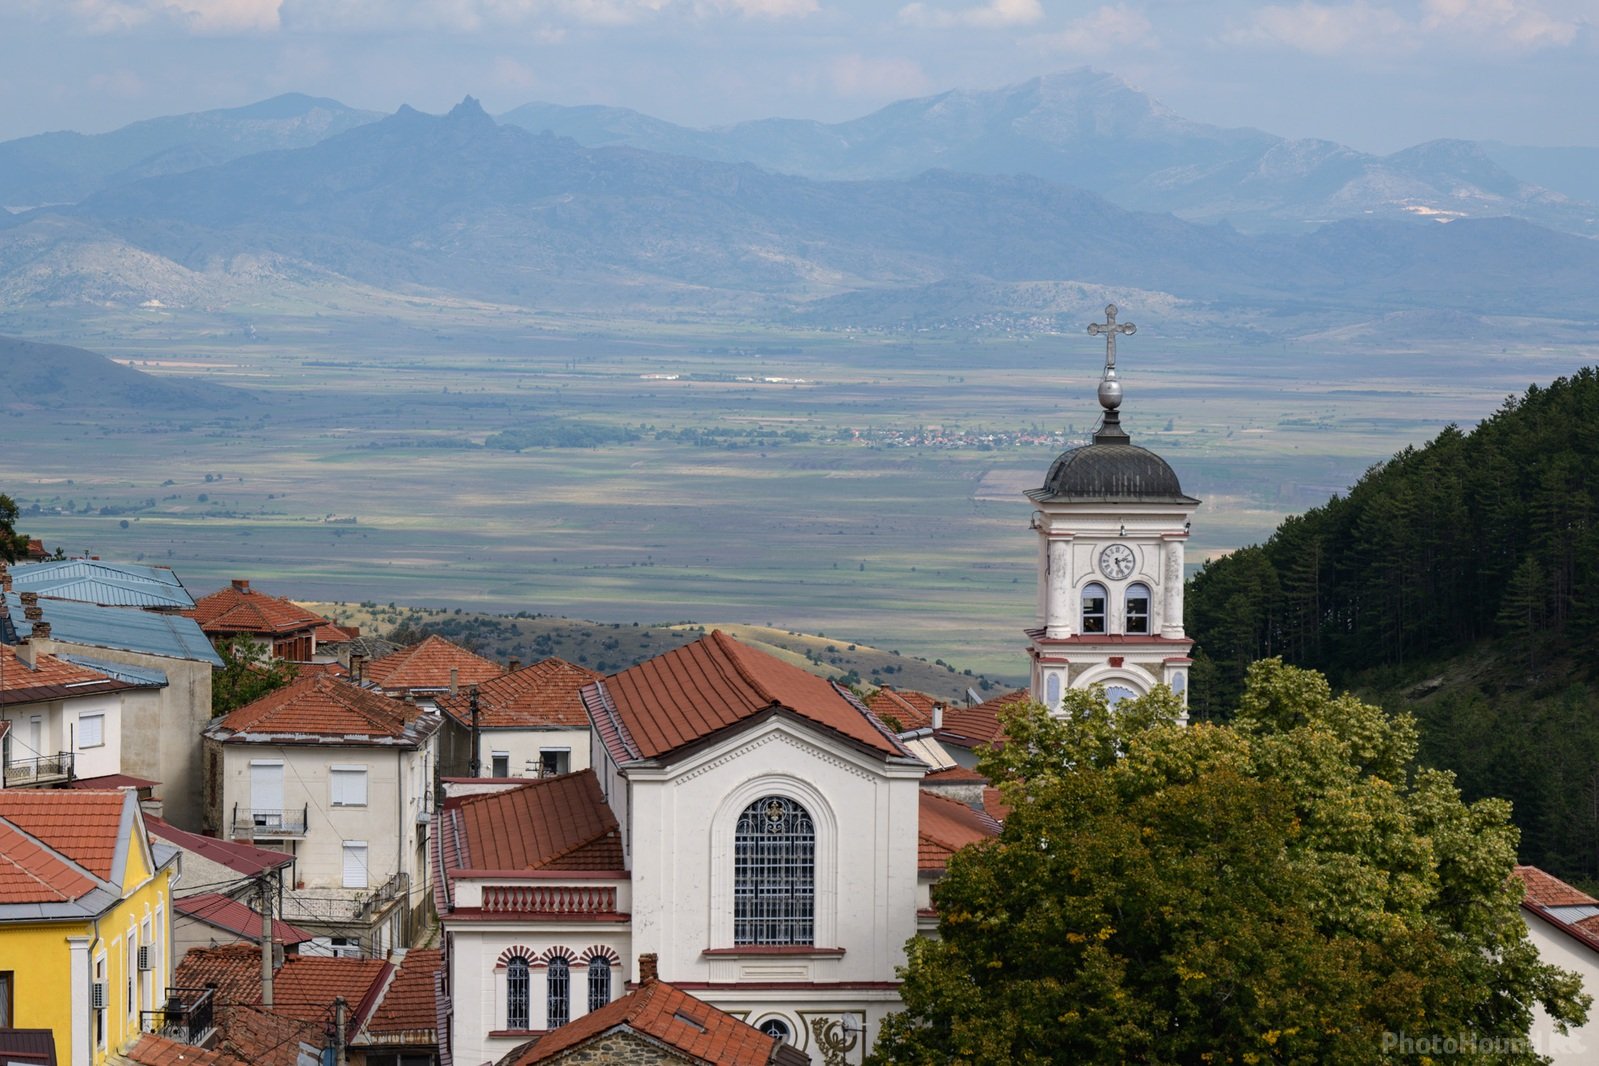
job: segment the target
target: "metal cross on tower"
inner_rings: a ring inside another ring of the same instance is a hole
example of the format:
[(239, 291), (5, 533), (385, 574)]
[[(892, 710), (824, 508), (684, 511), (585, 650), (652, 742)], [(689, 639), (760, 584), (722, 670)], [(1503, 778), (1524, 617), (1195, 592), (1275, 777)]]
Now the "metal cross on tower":
[(1107, 321), (1103, 323), (1090, 323), (1087, 327), (1087, 332), (1093, 336), (1104, 335), (1106, 339), (1106, 369), (1110, 376), (1114, 376), (1116, 353), (1116, 338), (1118, 334), (1130, 335), (1136, 332), (1136, 325), (1129, 323), (1118, 324), (1116, 320), (1118, 309), (1115, 304), (1108, 304), (1105, 310)]

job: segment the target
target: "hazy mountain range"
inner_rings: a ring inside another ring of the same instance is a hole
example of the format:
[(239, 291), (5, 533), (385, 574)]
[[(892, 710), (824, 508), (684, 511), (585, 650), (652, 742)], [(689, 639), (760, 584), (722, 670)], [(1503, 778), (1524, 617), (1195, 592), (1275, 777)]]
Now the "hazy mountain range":
[[(899, 104), (836, 126), (776, 119), (701, 132), (613, 109), (524, 106), (495, 122), (471, 98), (442, 118), (405, 109), (382, 119), (310, 97), (281, 97), (253, 107), (154, 120), (102, 135), (53, 134), (0, 144), (0, 188), (6, 201), (49, 205), (0, 216), (0, 301), (13, 307), (223, 303), (266, 290), (367, 286), (391, 292), (444, 292), (538, 308), (798, 318), (817, 325), (924, 325), (991, 314), (1041, 316), (1094, 304), (1105, 290), (1140, 290), (1180, 318), (1241, 306), (1279, 313), (1378, 315), (1415, 309), (1599, 318), (1597, 209), (1514, 177), (1477, 145), (1439, 141), (1377, 160), (1340, 146), (1191, 124), (1110, 76), (1078, 71), (988, 93), (958, 92)], [(1549, 157), (1539, 165), (1556, 174), (1576, 156)]]

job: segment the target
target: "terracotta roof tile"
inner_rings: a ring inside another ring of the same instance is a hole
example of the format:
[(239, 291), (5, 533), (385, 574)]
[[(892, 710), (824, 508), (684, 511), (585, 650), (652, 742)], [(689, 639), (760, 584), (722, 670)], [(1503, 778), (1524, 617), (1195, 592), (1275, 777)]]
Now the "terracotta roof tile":
[(945, 702), (925, 693), (912, 690), (898, 690), (885, 684), (875, 692), (867, 702), (868, 709), (886, 722), (890, 718), (899, 723), (899, 733), (931, 726), (935, 706), (944, 706)]
[(1535, 866), (1519, 865), (1513, 868), (1513, 874), (1524, 882), (1526, 899), (1543, 907), (1599, 905), (1598, 900)]
[[(231, 932), (238, 936), (256, 943), (260, 942), (262, 916), (260, 912), (237, 900), (219, 893), (212, 892), (179, 897), (173, 901), (174, 909), (184, 915)], [(288, 946), (301, 944), (313, 939), (313, 934), (281, 920), (273, 919), (273, 937), (275, 942)]]
[(1011, 810), (1010, 806), (1005, 802), (1000, 789), (990, 786), (983, 788), (983, 805), (984, 811), (1002, 823), (1008, 816)]
[(1014, 704), (1029, 700), (1031, 696), (1029, 689), (1019, 689), (1004, 693), (971, 707), (951, 706), (946, 708), (943, 718), (943, 727), (937, 731), (939, 738), (964, 747), (975, 747), (995, 744), (1005, 739), (999, 716), (1002, 710)]
[(328, 622), (316, 628), (315, 637), (318, 647), (350, 642), (360, 637), (360, 626), (341, 626)]
[(331, 1004), (321, 1020), (300, 1020), (254, 1006), (236, 1005), (222, 1007), (217, 1013), (219, 1048), (255, 1066), (298, 1066), (301, 1043), (320, 1049), (326, 1045), (332, 1012)]
[(451, 682), (451, 670), (455, 669), (458, 686), (478, 684), (499, 676), (504, 672), (499, 665), (437, 635), (430, 635), (421, 642), (370, 662), (364, 667), (363, 678), (386, 691), (432, 690), (447, 691)]
[(781, 707), (888, 756), (906, 755), (902, 746), (861, 707), (827, 680), (744, 645), (718, 630), (706, 637), (653, 658), (595, 683), (603, 704), (615, 710), (619, 723), (642, 758), (661, 756), (770, 708)]
[(713, 1063), (719, 1066), (764, 1066), (773, 1060), (777, 1045), (773, 1038), (738, 1019), (660, 980), (647, 982), (633, 992), (546, 1035), (509, 1062), (514, 1066), (524, 1066), (549, 1061), (620, 1026), (658, 1041), (696, 1063)]
[[(490, 728), (569, 727), (587, 728), (590, 722), (581, 697), (582, 688), (603, 675), (554, 656), (511, 673), (505, 673), (478, 683), (479, 727)], [(441, 710), (463, 724), (470, 722), (470, 695), (464, 691), (454, 696), (439, 697), (436, 701)]]
[(918, 869), (931, 871), (945, 869), (950, 856), (965, 846), (996, 837), (1001, 829), (995, 819), (960, 802), (923, 791), (919, 797), (919, 834)]
[(98, 877), (108, 879), (112, 876), (114, 858), (119, 844), (123, 810), (129, 794), (122, 790), (103, 791), (75, 790), (0, 790), (0, 816)]
[(408, 717), (413, 720), (417, 712), (415, 707), (368, 690), (326, 674), (311, 674), (229, 713), (216, 728), (236, 733), (295, 734), (330, 736), (400, 737), (405, 733)]
[(177, 828), (161, 819), (146, 815), (145, 824), (150, 835), (246, 876), (252, 877), (288, 865), (294, 861), (294, 856), (281, 851), (258, 848), (241, 842), (217, 839)]
[(398, 1033), (436, 1030), (437, 1022), (437, 1005), (435, 997), (435, 977), (443, 970), (443, 952), (439, 949), (417, 949), (408, 951), (366, 1027), (373, 1033)]
[(102, 672), (78, 665), (48, 654), (37, 654), (31, 666), (20, 657), (16, 648), (0, 643), (0, 705), (66, 699), (135, 687), (129, 683), (115, 679)]
[(225, 1051), (211, 1050), (173, 1040), (151, 1033), (146, 1033), (121, 1057), (127, 1061), (144, 1066), (247, 1066), (246, 1060), (237, 1057)]
[(5, 821), (0, 821), (0, 904), (64, 902), (78, 899), (96, 887), (96, 882), (59, 854), (39, 844)]
[[(274, 1014), (302, 1021), (324, 1023), (330, 1018), (334, 998), (343, 997), (350, 1006), (349, 1028), (352, 1033), (364, 1024), (394, 967), (383, 960), (290, 955), (274, 974)], [(213, 982), (217, 984), (219, 998), (225, 1003), (260, 1006), (260, 947), (249, 943), (236, 943), (213, 948), (191, 948), (176, 968), (173, 985), (183, 988), (199, 988)]]
[(452, 810), (465, 839), (466, 859), (473, 870), (525, 870), (546, 869), (604, 871), (623, 870), (619, 828), (592, 769), (536, 780), (506, 790), (465, 797)]
[(289, 600), (263, 593), (250, 587), (247, 581), (233, 584), (196, 601), (195, 609), (184, 613), (194, 618), (208, 635), (248, 634), (262, 636), (281, 636), (328, 624), (326, 619)]
[(989, 779), (976, 770), (958, 765), (931, 771), (923, 777), (924, 782), (934, 784), (945, 783), (949, 784), (958, 783), (987, 784)]

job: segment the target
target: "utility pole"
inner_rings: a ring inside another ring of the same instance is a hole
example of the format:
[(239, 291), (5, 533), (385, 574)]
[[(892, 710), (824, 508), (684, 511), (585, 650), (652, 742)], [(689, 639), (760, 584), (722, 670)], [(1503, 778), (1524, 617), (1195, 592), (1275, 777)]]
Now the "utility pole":
[(261, 934), (261, 994), (263, 1010), (271, 1011), (273, 1007), (273, 990), (275, 945), (273, 938), (271, 897), (268, 878), (264, 874), (258, 879), (259, 901), (262, 921)]
[(334, 1002), (334, 1066), (347, 1066), (346, 1030), (347, 1018), (347, 1005), (344, 997), (337, 997)]
[(479, 704), (479, 689), (475, 684), (469, 691), (470, 721), (470, 751), (469, 776), (475, 778), (479, 776), (481, 766), (480, 755)]

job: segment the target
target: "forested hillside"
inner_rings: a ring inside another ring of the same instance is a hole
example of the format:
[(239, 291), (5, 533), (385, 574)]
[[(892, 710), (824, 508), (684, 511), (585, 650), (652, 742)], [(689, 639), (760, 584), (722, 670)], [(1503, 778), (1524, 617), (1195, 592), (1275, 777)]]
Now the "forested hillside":
[(1469, 795), (1503, 794), (1515, 802), (1524, 860), (1588, 882), (1599, 880), (1599, 703), (1589, 649), (1599, 629), (1599, 516), (1592, 486), (1599, 483), (1599, 374), (1590, 368), (1514, 399), (1469, 434), (1451, 426), (1423, 448), (1408, 448), (1370, 471), (1346, 495), (1282, 524), (1269, 540), (1208, 564), (1191, 580), (1186, 603), (1188, 631), (1199, 639), (1192, 700), (1200, 717), (1234, 704), (1248, 662), (1271, 655), (1324, 671), (1339, 684), (1380, 697), (1390, 709), (1415, 712), (1423, 727), (1423, 753), (1430, 763), (1456, 770)]

